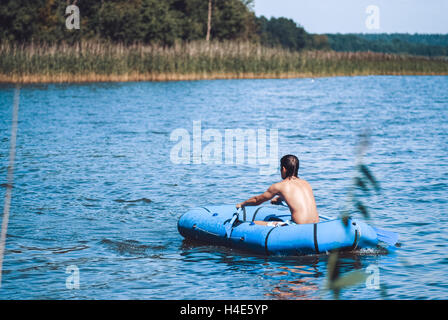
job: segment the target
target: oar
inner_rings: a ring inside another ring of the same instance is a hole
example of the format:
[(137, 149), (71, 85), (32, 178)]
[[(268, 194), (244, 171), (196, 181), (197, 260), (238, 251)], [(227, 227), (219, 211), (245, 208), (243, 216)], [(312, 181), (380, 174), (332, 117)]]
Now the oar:
[(226, 224), (225, 223), (225, 227), (227, 238), (230, 238), (231, 232), (233, 228), (234, 223), (235, 223), (238, 218), (239, 214), (241, 208), (238, 208), (236, 212), (233, 215), (233, 216), (230, 221)]
[(390, 246), (395, 246), (398, 241), (399, 236), (398, 233), (393, 232), (382, 229), (376, 227), (372, 227), (377, 234), (378, 238), (378, 240), (383, 242), (389, 245)]

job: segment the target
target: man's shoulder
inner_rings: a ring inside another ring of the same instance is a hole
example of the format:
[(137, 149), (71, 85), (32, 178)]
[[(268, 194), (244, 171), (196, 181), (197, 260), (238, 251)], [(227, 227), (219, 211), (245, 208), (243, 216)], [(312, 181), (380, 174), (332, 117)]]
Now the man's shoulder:
[(273, 184), (272, 184), (270, 188), (271, 188), (279, 190), (283, 188), (284, 182), (285, 181), (279, 181), (281, 182), (277, 182)]
[(303, 179), (299, 179), (299, 181), (301, 185), (306, 187), (307, 188), (312, 189), (311, 185), (310, 184), (307, 180)]
[(290, 188), (290, 184), (287, 181), (283, 180), (273, 184), (272, 186), (280, 192), (282, 191), (286, 191)]

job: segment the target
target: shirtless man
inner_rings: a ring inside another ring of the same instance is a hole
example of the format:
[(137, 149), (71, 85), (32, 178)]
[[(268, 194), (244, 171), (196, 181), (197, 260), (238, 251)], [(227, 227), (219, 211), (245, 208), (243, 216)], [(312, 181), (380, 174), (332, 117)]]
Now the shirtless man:
[[(256, 206), (270, 199), (272, 204), (279, 204), (284, 200), (288, 205), (290, 209), (293, 222), (299, 224), (315, 223), (320, 222), (312, 189), (308, 182), (298, 177), (299, 159), (293, 155), (286, 155), (280, 160), (281, 168), (281, 176), (283, 180), (270, 186), (267, 191), (260, 195), (256, 196), (236, 205), (237, 208), (248, 206)], [(271, 226), (284, 225), (284, 222), (253, 221), (257, 224)], [(277, 194), (277, 198), (273, 199)]]

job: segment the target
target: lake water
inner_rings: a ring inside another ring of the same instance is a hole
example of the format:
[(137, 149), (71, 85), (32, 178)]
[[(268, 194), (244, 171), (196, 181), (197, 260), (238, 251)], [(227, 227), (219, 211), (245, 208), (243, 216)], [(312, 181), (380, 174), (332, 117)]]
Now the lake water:
[[(260, 174), (260, 164), (194, 164), (194, 157), (186, 164), (174, 164), (170, 155), (176, 143), (169, 139), (173, 131), (181, 128), (193, 134), (193, 124), (200, 122), (202, 130), (215, 129), (224, 135), (226, 129), (253, 129), (278, 130), (278, 157), (287, 153), (297, 154), (301, 161), (300, 176), (309, 181), (314, 190), (319, 212), (328, 215), (338, 215), (345, 204), (353, 173), (358, 135), (368, 130), (371, 144), (364, 159), (381, 184), (381, 191), (364, 198), (372, 213), (370, 224), (400, 233), (400, 248), (388, 253), (371, 251), (345, 254), (342, 261), (342, 272), (377, 268), (382, 291), (362, 283), (341, 292), (341, 299), (448, 299), (448, 217), (447, 213), (448, 159), (448, 77), (373, 76), (278, 80), (230, 80), (152, 83), (111, 83), (25, 86), (21, 88), (13, 193), (0, 292), (0, 299), (333, 299), (333, 294), (325, 289), (328, 256), (324, 254), (302, 257), (264, 257), (220, 247), (194, 244), (184, 241), (177, 231), (177, 218), (191, 207), (215, 204), (235, 204), (264, 191), (270, 184), (279, 180), (279, 174)], [(3, 208), (10, 142), (14, 86), (1, 86), (0, 92), (0, 204)], [(79, 289), (68, 289), (67, 279), (75, 274), (79, 270)]]

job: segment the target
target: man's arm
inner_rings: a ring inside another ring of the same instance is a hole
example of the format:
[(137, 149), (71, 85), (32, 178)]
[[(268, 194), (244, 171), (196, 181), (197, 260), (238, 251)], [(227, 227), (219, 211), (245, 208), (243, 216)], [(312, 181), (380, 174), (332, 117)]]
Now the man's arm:
[(256, 206), (262, 203), (271, 199), (276, 195), (279, 193), (278, 187), (277, 184), (273, 184), (263, 194), (255, 196), (243, 202), (236, 205), (237, 209), (245, 206)]

